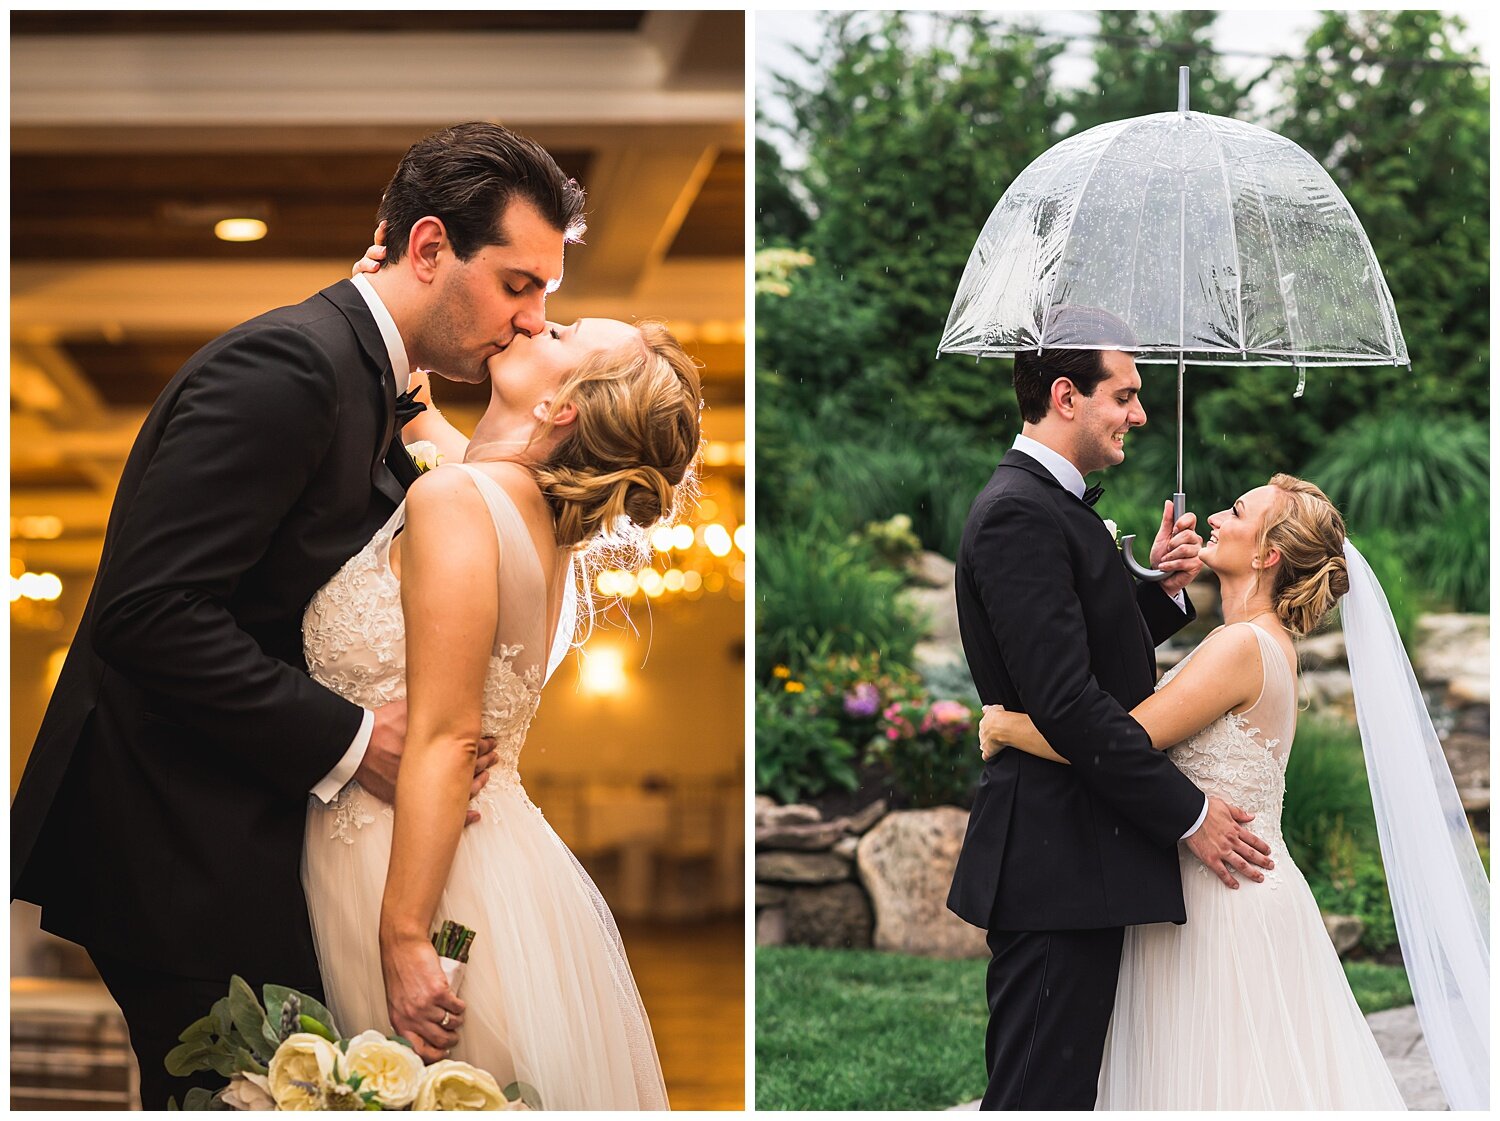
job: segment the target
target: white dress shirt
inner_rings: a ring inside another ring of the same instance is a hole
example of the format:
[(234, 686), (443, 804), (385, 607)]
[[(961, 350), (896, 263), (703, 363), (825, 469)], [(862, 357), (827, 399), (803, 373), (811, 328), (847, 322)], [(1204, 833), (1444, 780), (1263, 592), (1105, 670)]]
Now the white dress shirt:
[[(1023, 434), (1017, 434), (1012, 448), (1028, 455), (1047, 469), (1064, 489), (1081, 499), (1086, 489), (1084, 478), (1073, 463), (1053, 449)], [(1179, 839), (1186, 839), (1200, 828), (1206, 816), (1209, 801), (1205, 795), (1204, 807), (1194, 824)], [(1185, 593), (1179, 592), (1173, 596), (1173, 601), (1186, 613)]]
[[(409, 382), (410, 367), (405, 347), (393, 318), (364, 274), (358, 274), (351, 280), (365, 301), (379, 329), (388, 352), (399, 392), (405, 392)], [(325, 803), (330, 802), (357, 771), (368, 748), (373, 729), (374, 712), (366, 708), (359, 730), (349, 748), (338, 764), (312, 789), (311, 793)]]

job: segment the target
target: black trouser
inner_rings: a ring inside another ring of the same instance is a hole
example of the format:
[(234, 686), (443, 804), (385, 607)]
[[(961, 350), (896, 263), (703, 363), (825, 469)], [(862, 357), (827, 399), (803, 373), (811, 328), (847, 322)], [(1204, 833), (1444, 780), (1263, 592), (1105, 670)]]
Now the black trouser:
[[(164, 1063), (166, 1054), (179, 1043), (179, 1034), (191, 1023), (208, 1014), (214, 1003), (228, 994), (230, 978), (206, 980), (182, 977), (131, 964), (90, 950), (91, 957), (109, 991), (123, 1013), (139, 1066), (142, 1109), (165, 1110), (169, 1097), (175, 1097), (181, 1107), (187, 1090), (195, 1085), (215, 1090), (227, 1084), (227, 1079), (210, 1070), (180, 1079), (167, 1074)], [(301, 990), (321, 1001), (321, 989), (303, 986)], [(261, 981), (246, 978), (259, 1000), (261, 993)]]
[(1104, 1043), (1113, 1008), (1123, 939), (1123, 927), (1094, 930), (1039, 932), (989, 931), (987, 940), (992, 956), (986, 979), (990, 1014), (986, 1037), (986, 1056), (989, 1080), (981, 1109), (1093, 1110)]

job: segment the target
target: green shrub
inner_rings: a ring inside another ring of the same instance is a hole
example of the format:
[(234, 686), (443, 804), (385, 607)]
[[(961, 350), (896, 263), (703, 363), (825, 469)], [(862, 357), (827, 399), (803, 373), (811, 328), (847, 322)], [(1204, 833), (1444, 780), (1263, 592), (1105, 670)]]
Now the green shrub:
[(885, 765), (896, 788), (914, 809), (943, 805), (968, 805), (983, 764), (977, 743), (978, 711), (959, 701), (924, 698), (889, 705), (882, 715), (882, 728), (869, 747), (869, 760)]
[(1393, 620), (1409, 657), (1415, 649), (1416, 624), (1420, 615), (1428, 606), (1428, 594), (1425, 582), (1412, 571), (1412, 538), (1383, 528), (1351, 533), (1350, 538), (1368, 562), (1388, 601)]
[(1459, 611), (1489, 613), (1489, 557), (1490, 506), (1488, 492), (1475, 492), (1459, 497), (1440, 517), (1428, 520), (1415, 535), (1413, 550), (1421, 564), (1426, 583), (1435, 599)]
[(919, 633), (912, 613), (896, 594), (905, 582), (902, 574), (878, 565), (868, 545), (850, 541), (825, 522), (803, 527), (792, 525), (760, 530), (757, 537), (757, 660), (762, 678), (773, 664), (804, 666), (818, 656), (880, 652), (894, 664), (908, 664)]
[(757, 689), (755, 712), (755, 768), (757, 792), (770, 795), (785, 805), (833, 788), (853, 789), (858, 783), (853, 763), (857, 755), (855, 748), (839, 736), (837, 722), (822, 706), (823, 700), (819, 695), (806, 692), (801, 683), (791, 679), (773, 678), (772, 684)]
[(1333, 435), (1325, 451), (1308, 464), (1307, 477), (1316, 482), (1344, 513), (1352, 531), (1384, 528), (1410, 534), (1419, 530), (1456, 503), (1473, 495), (1488, 495), (1488, 434), (1486, 428), (1474, 420), (1396, 414), (1359, 417)]
[(1286, 769), (1286, 793), (1282, 822), (1290, 853), (1307, 880), (1321, 910), (1358, 916), (1366, 925), (1360, 946), (1378, 954), (1396, 943), (1394, 921), (1380, 854), (1362, 748), (1357, 730), (1324, 718), (1301, 719)]
[(889, 704), (922, 695), (921, 680), (916, 672), (877, 651), (854, 654), (836, 654), (813, 658), (797, 671), (808, 693), (821, 696), (820, 709), (836, 721), (838, 737), (862, 750), (877, 734), (881, 725), (881, 714)]

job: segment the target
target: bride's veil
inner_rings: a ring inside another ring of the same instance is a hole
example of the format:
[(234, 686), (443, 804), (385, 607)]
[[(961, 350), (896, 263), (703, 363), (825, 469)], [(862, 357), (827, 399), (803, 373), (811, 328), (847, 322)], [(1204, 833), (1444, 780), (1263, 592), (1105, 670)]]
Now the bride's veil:
[(1400, 944), (1421, 1026), (1450, 1110), (1489, 1108), (1489, 884), (1452, 777), (1382, 589), (1361, 553), (1347, 539), (1344, 545), (1351, 589), (1341, 602), (1341, 616), (1376, 821)]

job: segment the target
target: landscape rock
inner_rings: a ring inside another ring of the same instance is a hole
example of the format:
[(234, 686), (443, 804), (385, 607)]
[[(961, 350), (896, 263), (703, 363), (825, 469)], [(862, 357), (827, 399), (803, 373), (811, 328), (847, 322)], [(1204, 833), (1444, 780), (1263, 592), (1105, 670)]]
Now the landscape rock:
[(812, 853), (792, 852), (766, 852), (755, 855), (755, 877), (758, 882), (789, 884), (819, 884), (839, 882), (850, 878), (852, 871), (851, 861), (829, 852)]
[(823, 820), (820, 811), (814, 806), (802, 804), (778, 805), (774, 803), (764, 808), (757, 798), (755, 825), (757, 829), (778, 827), (787, 825), (810, 824)]
[(1477, 706), (1488, 706), (1490, 702), (1490, 682), (1488, 676), (1480, 676), (1476, 674), (1464, 674), (1449, 680), (1445, 701), (1452, 707)]
[(968, 818), (967, 812), (952, 806), (890, 813), (860, 840), (857, 853), (859, 875), (871, 897), (875, 915), (874, 945), (876, 949), (947, 959), (987, 957), (985, 932), (969, 925), (947, 910), (946, 900), (957, 856), (963, 840)]
[(756, 916), (756, 926), (755, 945), (760, 946), (776, 946), (786, 944), (786, 909), (782, 907), (772, 907), (759, 911)]
[(1309, 698), (1312, 706), (1351, 709), (1353, 702), (1352, 679), (1348, 669), (1328, 668), (1304, 673), (1301, 677), (1301, 688)]
[(814, 852), (827, 850), (839, 839), (845, 835), (845, 818), (832, 821), (803, 824), (766, 825), (755, 830), (755, 842), (757, 849), (789, 850)]
[(868, 896), (856, 883), (846, 882), (827, 886), (789, 888), (785, 911), (785, 939), (790, 944), (830, 948), (867, 948), (871, 945), (874, 917)]
[(1303, 671), (1313, 671), (1328, 668), (1347, 668), (1347, 654), (1344, 634), (1341, 629), (1332, 629), (1322, 633), (1295, 640), (1299, 660)]
[(865, 833), (887, 814), (890, 805), (886, 799), (882, 798), (869, 804), (864, 808), (849, 815), (844, 819), (846, 831), (850, 834), (861, 835)]
[(951, 594), (955, 584), (956, 564), (937, 552), (925, 551), (909, 559), (907, 563), (907, 570), (914, 584), (926, 587), (947, 589)]
[(942, 588), (908, 587), (898, 593), (901, 598), (915, 608), (919, 617), (918, 626), (930, 643), (941, 646), (954, 646), (960, 643), (956, 601), (953, 587)]
[(1414, 666), (1418, 677), (1424, 684), (1446, 682), (1465, 676), (1489, 676), (1489, 616), (1474, 614), (1429, 614), (1418, 617), (1416, 631)]
[(1490, 741), (1488, 736), (1478, 736), (1462, 732), (1454, 732), (1442, 741), (1443, 750), (1464, 810), (1471, 813), (1483, 812), (1489, 810), (1489, 763)]
[(777, 906), (785, 903), (788, 892), (788, 888), (758, 883), (755, 886), (755, 906), (759, 908), (771, 906)]
[(1357, 916), (1324, 913), (1322, 916), (1325, 927), (1336, 950), (1340, 957), (1345, 956), (1359, 944), (1364, 932), (1364, 922)]
[(835, 854), (848, 859), (852, 862), (856, 857), (859, 836), (845, 835), (833, 845), (832, 850)]

